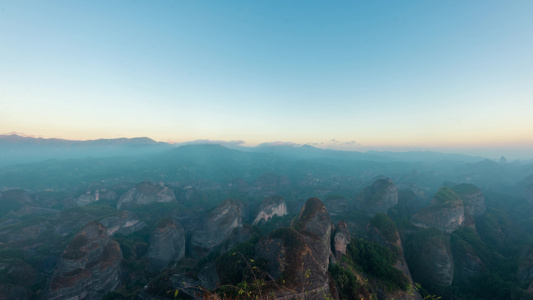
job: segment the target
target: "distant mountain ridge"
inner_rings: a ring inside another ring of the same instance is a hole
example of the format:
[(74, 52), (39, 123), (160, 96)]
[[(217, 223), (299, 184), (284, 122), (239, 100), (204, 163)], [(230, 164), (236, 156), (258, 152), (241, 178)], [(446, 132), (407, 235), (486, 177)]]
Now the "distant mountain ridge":
[(283, 158), (303, 160), (314, 159), (328, 159), (340, 161), (413, 162), (430, 162), (451, 161), (471, 163), (480, 161), (485, 158), (460, 154), (451, 154), (428, 151), (390, 152), (373, 151), (361, 152), (317, 148), (310, 145), (259, 145), (255, 147), (232, 146), (208, 143), (202, 144), (190, 143), (172, 144), (156, 141), (147, 137), (125, 138), (86, 140), (87, 141), (50, 138), (39, 138), (27, 137), (14, 134), (10, 135), (0, 135), (0, 166), (41, 161), (49, 159), (58, 159), (92, 157), (107, 157), (121, 155), (132, 155), (161, 153), (173, 149), (183, 149), (194, 148), (201, 153), (207, 154), (212, 153), (217, 155), (229, 149), (235, 155), (247, 153), (266, 154)]
[(53, 138), (42, 138), (26, 137), (14, 134), (9, 135), (0, 135), (0, 146), (14, 146), (18, 145), (31, 146), (35, 145), (44, 146), (114, 146), (127, 145), (131, 146), (136, 145), (151, 145), (164, 144), (168, 145), (168, 143), (158, 142), (147, 137), (125, 138), (104, 139), (88, 140), (72, 140)]
[(89, 140), (83, 141), (52, 138), (40, 138), (26, 137), (13, 134), (11, 135), (0, 135), (0, 166), (36, 162), (51, 159), (84, 158), (85, 157), (106, 157), (120, 155), (131, 155), (151, 153), (167, 149), (172, 147), (169, 143), (158, 142), (146, 137), (106, 139)]

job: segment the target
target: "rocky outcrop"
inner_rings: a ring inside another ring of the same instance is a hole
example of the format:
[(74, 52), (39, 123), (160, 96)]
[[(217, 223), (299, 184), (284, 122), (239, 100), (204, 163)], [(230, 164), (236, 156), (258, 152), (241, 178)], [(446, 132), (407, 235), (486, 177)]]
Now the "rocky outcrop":
[(50, 283), (47, 299), (100, 299), (107, 293), (114, 290), (120, 284), (121, 280), (120, 262), (122, 258), (121, 250), (118, 243), (112, 240), (107, 233), (107, 229), (101, 224), (95, 221), (84, 226), (81, 230), (74, 238), (63, 253)]
[(145, 222), (138, 219), (137, 215), (133, 213), (126, 210), (122, 212), (117, 216), (108, 217), (103, 219), (101, 222), (107, 229), (108, 234), (112, 236), (116, 234), (128, 235), (141, 229), (147, 226)]
[(287, 215), (288, 213), (286, 204), (284, 200), (281, 196), (273, 196), (264, 199), (259, 206), (257, 215), (254, 221), (253, 220), (253, 225), (255, 225), (262, 221), (267, 223), (272, 217), (277, 216), (279, 217)]
[(179, 223), (170, 218), (165, 218), (159, 222), (156, 228), (152, 233), (150, 237), (149, 247), (146, 255), (149, 261), (149, 267), (151, 271), (159, 272), (167, 268), (172, 261), (177, 261), (185, 256), (185, 246), (186, 238), (184, 229)]
[(465, 183), (453, 187), (453, 189), (456, 193), (462, 200), (464, 205), (464, 209), (474, 216), (479, 216), (484, 214), (486, 210), (484, 195), (479, 188), (472, 184)]
[(351, 239), (350, 233), (345, 222), (341, 220), (337, 225), (334, 232), (333, 237), (333, 249), (336, 260), (340, 260), (346, 253), (347, 245), (350, 243)]
[(449, 242), (449, 236), (441, 231), (432, 228), (422, 230), (409, 239), (406, 249), (406, 258), (409, 265), (409, 269), (415, 281), (422, 283), (422, 285), (450, 285), (454, 277), (454, 264)]
[(241, 202), (229, 199), (220, 203), (215, 209), (211, 211), (205, 219), (199, 224), (199, 228), (193, 230), (190, 242), (191, 254), (197, 257), (203, 256), (207, 254), (211, 251), (215, 250), (215, 247), (220, 246), (231, 234), (234, 228), (242, 226), (244, 208)]
[(129, 190), (119, 198), (117, 205), (117, 209), (125, 208), (138, 205), (144, 205), (157, 202), (175, 202), (176, 198), (173, 191), (167, 187), (162, 183), (142, 182), (133, 188)]
[(324, 271), (327, 271), (329, 264), (329, 258), (331, 251), (331, 244), (332, 224), (330, 218), (329, 213), (323, 203), (317, 198), (310, 198), (304, 205), (296, 222), (295, 227), (299, 232), (303, 233), (309, 246), (313, 249), (319, 263)]
[(385, 178), (376, 180), (372, 185), (365, 188), (357, 198), (357, 204), (359, 209), (373, 215), (377, 213), (386, 213), (389, 208), (393, 207), (398, 204), (398, 192), (396, 187), (390, 178)]
[(77, 206), (84, 206), (91, 203), (96, 202), (100, 200), (114, 200), (118, 197), (117, 196), (115, 192), (107, 189), (97, 189), (93, 191), (89, 190), (85, 193), (79, 196), (75, 199), (75, 202)]
[(459, 197), (453, 190), (447, 187), (442, 187), (435, 195), (430, 206), (422, 209), (410, 218), (411, 222), (418, 226), (426, 228), (434, 227), (447, 232), (454, 231), (462, 225), (465, 219), (464, 209), (462, 200)]
[(426, 269), (427, 273), (431, 275), (430, 280), (436, 283), (446, 285), (450, 285), (453, 279), (454, 269), (453, 260), (449, 249), (445, 243), (441, 239), (435, 238), (430, 238), (423, 246), (420, 258), (422, 266)]
[[(278, 229), (261, 240), (256, 247), (256, 256), (266, 259), (269, 273), (275, 279), (283, 277), (292, 297), (308, 297), (324, 299), (330, 294), (329, 279), (327, 271), (331, 252), (331, 231), (332, 227), (328, 211), (318, 198), (310, 198), (304, 206), (299, 216), (291, 228)], [(287, 295), (280, 290), (272, 292), (282, 295)]]

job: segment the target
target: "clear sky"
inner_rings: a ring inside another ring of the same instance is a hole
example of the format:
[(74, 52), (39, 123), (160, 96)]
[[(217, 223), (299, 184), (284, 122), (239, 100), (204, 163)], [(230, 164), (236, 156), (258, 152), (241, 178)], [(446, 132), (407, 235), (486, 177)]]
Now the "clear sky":
[(523, 150), (533, 154), (533, 1), (355, 1), (204, 1), (198, 0), (118, 1), (5, 1), (0, 1), (0, 134), (17, 132), (32, 136), (84, 139), (146, 136), (156, 140), (180, 142), (199, 139), (245, 141), (245, 145), (281, 141), (345, 149), (452, 149), (457, 151), (489, 148)]

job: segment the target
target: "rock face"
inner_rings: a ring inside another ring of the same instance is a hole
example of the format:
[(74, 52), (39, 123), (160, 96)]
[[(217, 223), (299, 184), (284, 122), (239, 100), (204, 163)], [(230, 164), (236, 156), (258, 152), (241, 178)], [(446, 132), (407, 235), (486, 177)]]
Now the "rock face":
[[(331, 294), (329, 288), (329, 279), (327, 271), (331, 252), (331, 231), (332, 227), (328, 211), (318, 198), (310, 198), (302, 209), (300, 215), (291, 228), (278, 229), (260, 241), (256, 247), (256, 255), (266, 259), (269, 272), (275, 279), (283, 276), (289, 289), (293, 291), (291, 296), (298, 297), (308, 297), (324, 299)], [(272, 291), (275, 293), (280, 291)]]
[(351, 239), (350, 233), (345, 222), (344, 221), (340, 221), (336, 227), (334, 232), (333, 239), (333, 246), (334, 254), (336, 259), (339, 260), (343, 257), (342, 256), (346, 254), (346, 249), (348, 244), (350, 243)]
[(452, 232), (462, 225), (465, 219), (464, 209), (462, 200), (459, 197), (454, 191), (447, 187), (442, 187), (435, 195), (430, 206), (422, 209), (411, 218), (411, 222), (418, 226), (426, 228), (434, 227), (447, 232)]
[(262, 221), (266, 222), (274, 216), (280, 216), (278, 217), (284, 216), (288, 214), (287, 207), (283, 198), (279, 196), (273, 196), (264, 199), (259, 206), (257, 215), (254, 221), (253, 220), (253, 225), (255, 225)]
[(133, 213), (126, 210), (122, 212), (117, 216), (107, 217), (100, 222), (107, 228), (107, 232), (110, 236), (117, 234), (128, 235), (141, 229), (147, 226), (145, 222), (138, 219), (136, 214)]
[(113, 191), (105, 189), (97, 189), (93, 191), (90, 191), (90, 190), (76, 198), (75, 201), (76, 205), (80, 206), (84, 206), (91, 203), (96, 202), (100, 200), (115, 200), (117, 197), (116, 193)]
[(129, 190), (119, 198), (117, 205), (117, 209), (130, 207), (136, 205), (144, 205), (157, 202), (175, 202), (176, 200), (175, 196), (173, 191), (167, 187), (162, 183), (142, 182), (133, 188)]
[(193, 256), (199, 257), (207, 254), (216, 247), (222, 244), (231, 234), (234, 228), (242, 226), (242, 223), (244, 208), (241, 202), (229, 199), (220, 203), (214, 210), (210, 212), (206, 219), (202, 221), (198, 229), (194, 230), (191, 237), (191, 252)]
[(464, 183), (466, 184), (461, 184), (452, 188), (456, 193), (462, 200), (464, 205), (465, 211), (467, 210), (471, 215), (475, 216), (479, 216), (484, 214), (486, 210), (485, 201), (483, 193), (475, 185)]
[(438, 284), (449, 285), (452, 283), (454, 271), (454, 267), (452, 257), (449, 249), (441, 239), (435, 238), (431, 238), (424, 244), (420, 259), (423, 267), (425, 267), (428, 274), (431, 274), (430, 280)]
[(179, 260), (185, 256), (185, 246), (186, 238), (184, 229), (180, 224), (169, 218), (167, 218), (160, 221), (157, 227), (151, 235), (147, 254), (150, 264), (150, 270), (159, 272), (167, 268), (170, 262)]
[(357, 198), (357, 204), (360, 210), (364, 211), (374, 216), (377, 213), (386, 213), (388, 209), (398, 204), (398, 192), (396, 187), (390, 178), (376, 180), (372, 185), (365, 188)]
[(408, 249), (406, 258), (412, 275), (414, 280), (423, 284), (434, 285), (432, 284), (443, 285), (450, 285), (454, 277), (454, 264), (449, 242), (449, 236), (442, 232), (434, 228), (425, 229), (418, 233), (417, 237), (411, 239), (406, 247)]
[(110, 239), (106, 229), (103, 225), (94, 221), (85, 226), (81, 230), (74, 238), (63, 253), (50, 283), (47, 299), (100, 299), (107, 293), (114, 290), (121, 282), (121, 277), (120, 262), (122, 258), (121, 250), (118, 243)]

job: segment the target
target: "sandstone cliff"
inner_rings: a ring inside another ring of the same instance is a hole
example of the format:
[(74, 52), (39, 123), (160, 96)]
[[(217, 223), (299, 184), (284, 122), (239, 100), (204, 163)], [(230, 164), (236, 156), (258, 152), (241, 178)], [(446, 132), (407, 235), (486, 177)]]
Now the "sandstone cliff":
[(100, 299), (107, 293), (114, 290), (121, 283), (121, 277), (120, 262), (122, 258), (122, 254), (119, 245), (108, 236), (106, 228), (100, 223), (93, 221), (81, 229), (63, 253), (50, 283), (47, 299)]
[(175, 202), (176, 200), (175, 196), (173, 191), (167, 187), (162, 183), (142, 182), (133, 188), (129, 190), (119, 198), (117, 205), (117, 209), (125, 208), (137, 205), (144, 205), (157, 202)]
[(357, 198), (356, 202), (359, 209), (373, 215), (377, 213), (386, 213), (389, 208), (393, 207), (398, 204), (398, 193), (397, 189), (392, 180), (387, 178), (376, 180), (372, 185), (365, 188)]
[(411, 222), (418, 226), (426, 228), (434, 227), (447, 232), (453, 231), (463, 224), (465, 217), (463, 203), (457, 194), (451, 189), (443, 186), (435, 195), (430, 206), (422, 209), (410, 218)]
[(253, 220), (253, 225), (255, 225), (262, 221), (266, 222), (274, 216), (278, 216), (279, 217), (284, 216), (288, 214), (287, 207), (285, 201), (282, 197), (278, 196), (273, 196), (264, 199), (259, 206), (257, 215), (254, 221)]
[(186, 238), (184, 229), (179, 223), (169, 218), (165, 218), (159, 222), (155, 230), (151, 233), (148, 251), (146, 255), (150, 263), (150, 270), (160, 272), (169, 266), (172, 261), (177, 261), (185, 256), (185, 246)]
[(450, 247), (449, 236), (445, 233), (434, 228), (421, 230), (409, 238), (406, 248), (406, 257), (413, 279), (418, 282), (429, 285), (450, 285), (454, 277), (454, 263)]
[(141, 229), (147, 226), (145, 222), (138, 219), (137, 215), (133, 213), (126, 210), (126, 211), (121, 212), (118, 216), (114, 216), (105, 218), (100, 222), (107, 228), (108, 235), (113, 235), (117, 234), (128, 235)]
[(331, 231), (332, 227), (328, 211), (318, 198), (310, 198), (302, 209), (300, 214), (291, 228), (278, 229), (261, 240), (256, 247), (256, 256), (266, 259), (269, 273), (275, 279), (283, 278), (284, 289), (272, 291), (280, 296), (301, 297), (310, 297), (318, 299), (324, 299), (331, 296), (329, 277), (327, 272), (331, 250)]
[(216, 247), (221, 245), (230, 235), (234, 228), (242, 226), (244, 208), (241, 202), (229, 199), (222, 202), (213, 210), (207, 216), (199, 225), (197, 229), (193, 230), (190, 242), (191, 254), (194, 256), (199, 257), (207, 254)]

